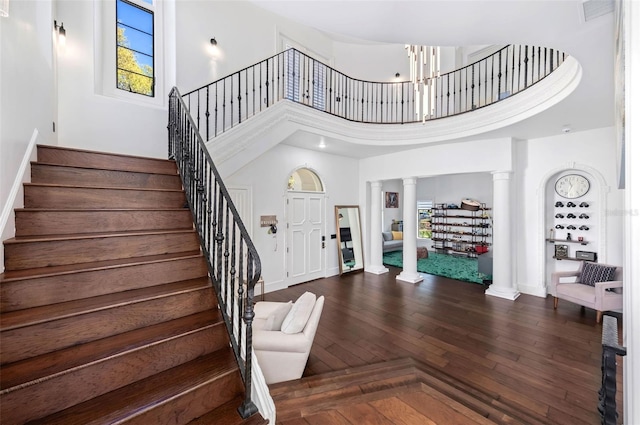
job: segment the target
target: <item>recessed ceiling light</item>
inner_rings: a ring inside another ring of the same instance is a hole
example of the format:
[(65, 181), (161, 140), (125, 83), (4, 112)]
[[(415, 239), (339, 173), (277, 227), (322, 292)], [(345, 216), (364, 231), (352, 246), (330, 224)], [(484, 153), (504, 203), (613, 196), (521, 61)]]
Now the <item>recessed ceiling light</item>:
[(319, 144), (318, 147), (321, 148), (326, 148), (326, 145), (323, 139)]

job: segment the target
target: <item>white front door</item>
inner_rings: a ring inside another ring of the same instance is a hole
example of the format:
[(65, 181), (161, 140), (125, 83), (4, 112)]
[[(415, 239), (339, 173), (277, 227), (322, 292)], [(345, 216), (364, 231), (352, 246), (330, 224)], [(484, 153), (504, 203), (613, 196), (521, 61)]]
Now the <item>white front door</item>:
[(292, 285), (320, 278), (325, 277), (325, 260), (324, 251), (325, 241), (323, 241), (324, 229), (324, 193), (289, 192), (287, 200), (287, 284)]

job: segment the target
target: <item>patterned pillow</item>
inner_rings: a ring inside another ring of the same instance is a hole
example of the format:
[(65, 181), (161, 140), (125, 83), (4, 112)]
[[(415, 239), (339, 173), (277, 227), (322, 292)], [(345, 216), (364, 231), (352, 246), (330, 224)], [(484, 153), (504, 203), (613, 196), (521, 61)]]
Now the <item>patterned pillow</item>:
[(589, 262), (586, 262), (583, 269), (580, 277), (579, 282), (590, 286), (595, 286), (595, 282), (604, 282), (611, 281), (615, 278), (616, 267), (602, 265)]

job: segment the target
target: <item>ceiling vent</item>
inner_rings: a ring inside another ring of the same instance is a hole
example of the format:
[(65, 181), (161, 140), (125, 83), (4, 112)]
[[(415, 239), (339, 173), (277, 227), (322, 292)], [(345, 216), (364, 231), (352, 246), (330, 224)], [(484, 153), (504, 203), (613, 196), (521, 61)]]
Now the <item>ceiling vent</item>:
[(613, 12), (615, 5), (615, 0), (584, 0), (582, 4), (581, 12), (584, 22), (587, 22), (596, 18)]

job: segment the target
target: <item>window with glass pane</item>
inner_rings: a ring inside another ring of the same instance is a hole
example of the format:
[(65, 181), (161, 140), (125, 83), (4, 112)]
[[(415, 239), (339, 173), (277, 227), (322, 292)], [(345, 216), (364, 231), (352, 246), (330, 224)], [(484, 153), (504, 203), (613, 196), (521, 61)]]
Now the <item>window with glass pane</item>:
[(433, 201), (419, 201), (417, 204), (418, 238), (425, 239), (430, 239), (432, 236), (431, 221), (431, 217), (433, 205)]
[[(152, 97), (154, 96), (154, 19), (152, 11), (123, 0), (117, 0), (116, 5), (117, 26), (116, 35), (117, 59), (116, 63), (117, 73), (117, 88), (131, 92)], [(151, 4), (152, 0), (143, 0)]]

